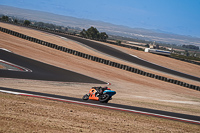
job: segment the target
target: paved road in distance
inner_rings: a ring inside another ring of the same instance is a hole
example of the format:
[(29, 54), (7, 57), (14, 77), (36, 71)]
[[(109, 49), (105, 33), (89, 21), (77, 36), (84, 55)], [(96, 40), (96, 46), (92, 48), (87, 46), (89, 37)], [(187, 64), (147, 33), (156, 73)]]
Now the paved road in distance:
[(31, 59), (12, 53), (2, 50), (0, 50), (0, 59), (1, 59), (8, 62), (13, 63), (15, 64), (29, 69), (33, 71), (32, 72), (18, 71), (13, 71), (0, 69), (0, 77), (12, 78), (29, 79), (39, 80), (54, 81), (73, 82), (89, 83), (106, 84), (106, 82), (101, 81), (97, 79), (90, 77), (74, 72), (64, 69), (47, 64)]

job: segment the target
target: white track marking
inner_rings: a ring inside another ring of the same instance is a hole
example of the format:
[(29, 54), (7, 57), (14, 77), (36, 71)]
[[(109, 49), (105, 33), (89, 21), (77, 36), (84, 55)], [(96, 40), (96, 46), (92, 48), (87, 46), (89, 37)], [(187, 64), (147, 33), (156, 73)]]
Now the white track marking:
[(13, 52), (9, 50), (4, 48), (0, 48), (0, 50), (5, 50), (3, 51), (11, 52), (11, 53)]
[[(25, 72), (23, 71), (27, 72), (31, 72), (33, 71), (27, 68), (25, 68), (21, 66), (8, 62), (0, 59), (0, 63), (1, 62), (8, 65), (15, 67), (15, 68), (23, 70), (22, 72)], [(7, 69), (10, 70), (14, 70), (12, 69)]]

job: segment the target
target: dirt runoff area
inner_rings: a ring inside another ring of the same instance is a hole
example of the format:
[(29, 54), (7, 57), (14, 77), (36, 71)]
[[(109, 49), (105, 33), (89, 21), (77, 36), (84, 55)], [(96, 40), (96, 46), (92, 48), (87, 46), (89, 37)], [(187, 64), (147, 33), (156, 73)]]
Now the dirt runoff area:
[(147, 116), (142, 115), (111, 110), (72, 104), (59, 102), (48, 100), (28, 97), (20, 96), (15, 96), (13, 95), (0, 93), (0, 128), (0, 132), (49, 132), (68, 132), (72, 133), (81, 132), (92, 132), (96, 133), (105, 132), (114, 133), (131, 132), (129, 133), (138, 132), (196, 132), (200, 132), (199, 125), (185, 123), (181, 123), (176, 121), (169, 120)]
[[(96, 128), (95, 132), (105, 131), (104, 128), (111, 132), (163, 132), (187, 132), (191, 131), (198, 132), (198, 126), (186, 123), (178, 122), (130, 113), (125, 113), (117, 111), (95, 108), (47, 100), (10, 95), (1, 93), (2, 97), (1, 99), (2, 105), (2, 111), (5, 114), (1, 114), (2, 120), (0, 124), (4, 125), (0, 131), (21, 131), (20, 126), (28, 131), (44, 132), (49, 130), (50, 132), (59, 131), (77, 132), (81, 131), (86, 132), (91, 131)], [(83, 74), (100, 80), (109, 82), (113, 85), (108, 86), (117, 92), (117, 93), (110, 102), (115, 103), (128, 105), (155, 109), (200, 116), (200, 92), (169, 83), (146, 77), (108, 66), (78, 57), (53, 49), (22, 39), (0, 32), (0, 47), (5, 48), (17, 54), (59, 67)], [(92, 86), (101, 86), (97, 84), (89, 84), (73, 83), (59, 82), (43, 81), (19, 79), (0, 78), (0, 83), (1, 87), (5, 87), (24, 90), (48, 93), (80, 98), (87, 93)], [(21, 33), (53, 43), (64, 46), (93, 55), (135, 67), (139, 69), (182, 81), (200, 86), (200, 82), (193, 81), (141, 67), (97, 52), (78, 43), (50, 34), (26, 28), (1, 23), (1, 26)], [(181, 71), (186, 71), (186, 73), (193, 73), (200, 76), (200, 67), (196, 65), (178, 61), (175, 63), (170, 64), (170, 68), (178, 69), (178, 67), (182, 66)], [(159, 60), (162, 65), (166, 67), (169, 63), (164, 63), (164, 59), (171, 60), (166, 57), (150, 54), (146, 56), (136, 50), (128, 51), (128, 52), (132, 52), (139, 57), (159, 64)], [(186, 70), (189, 65), (192, 69)], [(91, 114), (94, 119), (88, 118)], [(41, 129), (37, 130), (36, 125)], [(18, 109), (25, 110), (20, 112)], [(79, 111), (79, 114), (74, 113)], [(140, 121), (137, 124), (136, 120)], [(123, 124), (128, 123), (126, 126)], [(8, 113), (13, 113), (12, 115)]]
[(4, 69), (6, 68), (2, 65), (0, 65), (0, 69)]

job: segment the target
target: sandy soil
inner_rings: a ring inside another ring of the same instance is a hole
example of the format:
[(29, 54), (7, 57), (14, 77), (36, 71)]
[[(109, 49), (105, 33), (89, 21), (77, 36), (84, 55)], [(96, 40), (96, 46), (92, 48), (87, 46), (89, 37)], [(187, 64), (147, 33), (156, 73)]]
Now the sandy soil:
[[(200, 96), (198, 91), (193, 90), (172, 84), (139, 75), (91, 61), (78, 57), (53, 49), (34, 43), (25, 40), (0, 32), (0, 40), (1, 42), (0, 47), (8, 49), (18, 54), (62, 68), (70, 70), (95, 78), (112, 83), (111, 88), (117, 92), (117, 93), (110, 102), (116, 103), (150, 108), (175, 112), (196, 115), (200, 116)], [(53, 82), (30, 80), (18, 79), (0, 78), (0, 86), (5, 87), (27, 90), (43, 92), (47, 93), (64, 95), (68, 96), (81, 98), (86, 93), (87, 93), (92, 86), (100, 86), (95, 84), (88, 84), (57, 82)], [(66, 40), (62, 38), (41, 32), (33, 30), (1, 23), (1, 26), (7, 28), (44, 40), (61, 45), (82, 51), (89, 54), (119, 62), (148, 71), (169, 77), (175, 78), (179, 80), (200, 86), (200, 82), (191, 81), (183, 78), (165, 74), (145, 68), (126, 62), (98, 53), (79, 44), (69, 40)], [(175, 60), (172, 64), (163, 62), (163, 60), (167, 60), (171, 61), (172, 59), (151, 54), (147, 55), (143, 55), (142, 52), (133, 50), (134, 54), (141, 58), (159, 63), (166, 67), (168, 66), (176, 69), (181, 66), (181, 71), (190, 72), (200, 76), (199, 70), (199, 66)], [(139, 126), (144, 125), (141, 123), (136, 126), (132, 125), (139, 131)], [(193, 69), (186, 70), (190, 64)], [(128, 50), (121, 48), (123, 51), (132, 52)], [(66, 107), (65, 103), (59, 103)], [(124, 113), (126, 115), (133, 117), (132, 115)], [(155, 123), (149, 121), (150, 125)], [(88, 106), (83, 108), (89, 108)]]
[(0, 69), (5, 69), (5, 67), (1, 65), (0, 64)]
[(142, 133), (151, 132), (200, 132), (199, 125), (185, 123), (153, 117), (136, 114), (122, 112), (111, 110), (84, 106), (59, 102), (41, 99), (21, 96), (12, 96), (14, 95), (0, 93), (0, 128), (0, 132), (4, 133), (9, 132), (58, 132), (68, 132), (72, 133), (83, 132), (91, 132), (98, 133), (106, 131), (110, 133), (114, 133), (131, 132), (129, 133), (138, 132), (144, 132)]

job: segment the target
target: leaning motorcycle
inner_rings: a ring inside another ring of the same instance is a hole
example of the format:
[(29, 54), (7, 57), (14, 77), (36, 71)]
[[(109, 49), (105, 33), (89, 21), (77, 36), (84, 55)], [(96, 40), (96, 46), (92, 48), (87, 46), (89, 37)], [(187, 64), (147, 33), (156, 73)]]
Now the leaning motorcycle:
[(106, 103), (113, 98), (111, 97), (116, 94), (116, 92), (112, 90), (111, 89), (106, 87), (106, 89), (101, 93), (100, 94), (101, 87), (92, 87), (89, 91), (89, 93), (84, 95), (82, 99), (85, 100), (89, 100), (87, 99), (92, 100), (100, 101), (102, 103)]

